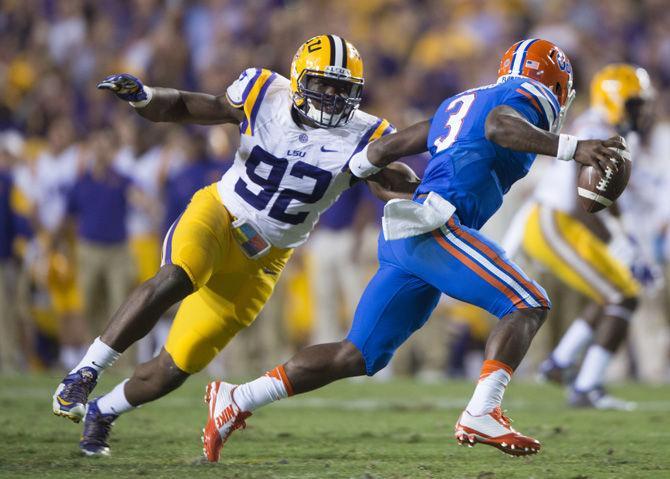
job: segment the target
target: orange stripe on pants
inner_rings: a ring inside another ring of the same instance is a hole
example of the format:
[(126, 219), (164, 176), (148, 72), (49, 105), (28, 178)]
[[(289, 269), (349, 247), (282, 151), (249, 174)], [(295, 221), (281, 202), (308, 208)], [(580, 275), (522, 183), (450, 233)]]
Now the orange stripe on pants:
[(487, 282), (500, 291), (515, 305), (523, 303), (523, 299), (517, 295), (514, 291), (509, 288), (503, 283), (487, 272), (480, 266), (441, 237), (438, 232), (439, 230), (433, 231), (433, 235), (440, 245), (451, 254), (457, 258), (470, 269)]
[(509, 274), (533, 294), (536, 300), (544, 307), (548, 307), (548, 301), (533, 283), (529, 281), (510, 265), (501, 259), (499, 255), (488, 246), (473, 235), (459, 227), (452, 218), (447, 223), (453, 233), (465, 241), (472, 244), (482, 252), (489, 259), (496, 265)]

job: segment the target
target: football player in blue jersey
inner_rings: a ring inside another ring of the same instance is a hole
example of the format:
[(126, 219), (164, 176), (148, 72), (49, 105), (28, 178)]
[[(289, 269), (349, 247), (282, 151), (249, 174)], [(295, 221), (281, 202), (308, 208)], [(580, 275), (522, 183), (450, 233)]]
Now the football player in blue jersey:
[(515, 182), (526, 175), (538, 154), (589, 165), (600, 171), (623, 160), (612, 148), (625, 148), (618, 138), (582, 141), (558, 132), (574, 96), (571, 65), (560, 48), (545, 40), (529, 39), (514, 44), (502, 57), (497, 83), (466, 91), (445, 100), (438, 108), (433, 118), (371, 143), (351, 159), (349, 166), (353, 174), (362, 179), (401, 157), (429, 150), (431, 158), (423, 179), (412, 200), (393, 200), (385, 205), (382, 234), (379, 239), (379, 269), (364, 292), (347, 338), (340, 342), (311, 346), (299, 352), (281, 368), (240, 386), (219, 382), (209, 383), (206, 398), (210, 407), (208, 429), (218, 428), (222, 443), (257, 408), (292, 394), (312, 390), (340, 378), (376, 373), (388, 363), (397, 348), (426, 322), (442, 293), (482, 308), (501, 318), (487, 341), (485, 359), (474, 394), (455, 425), (455, 436), (461, 445), (489, 444), (511, 455), (535, 454), (541, 443), (514, 430), (501, 410), (502, 394), (551, 307), (545, 291), (506, 256), (502, 249), (478, 231), (502, 204), (503, 196)]

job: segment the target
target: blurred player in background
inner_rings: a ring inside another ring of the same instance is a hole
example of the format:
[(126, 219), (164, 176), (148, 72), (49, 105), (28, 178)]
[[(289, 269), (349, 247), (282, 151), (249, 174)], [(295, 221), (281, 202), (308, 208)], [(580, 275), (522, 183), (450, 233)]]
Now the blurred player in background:
[(81, 289), (77, 283), (77, 273), (75, 261), (76, 238), (72, 231), (63, 232), (61, 228), (66, 217), (67, 193), (74, 184), (82, 166), (82, 145), (69, 118), (61, 115), (52, 122), (48, 130), (48, 145), (30, 165), (21, 165), (16, 178), (17, 195), (24, 198), (29, 210), (28, 219), (34, 232), (27, 255), (47, 288), (49, 301), (55, 314), (60, 343), (59, 360), (65, 369), (74, 367), (86, 349), (86, 343), (90, 340), (88, 323), (82, 314), (84, 307)]
[(359, 253), (363, 245), (363, 231), (374, 211), (369, 205), (365, 204), (366, 192), (363, 185), (356, 185), (344, 193), (336, 204), (324, 214), (309, 243), (309, 271), (313, 278), (317, 278), (312, 283), (314, 306), (314, 323), (311, 343), (319, 343), (335, 341), (345, 333), (348, 325), (342, 321), (342, 317), (351, 318), (362, 290), (365, 285), (364, 272), (358, 265)]
[[(239, 125), (242, 140), (233, 164), (220, 181), (197, 192), (184, 212), (175, 220), (164, 240), (162, 266), (156, 275), (136, 289), (113, 317), (101, 336), (97, 337), (80, 363), (62, 380), (53, 397), (53, 412), (78, 422), (85, 416), (80, 448), (87, 455), (109, 454), (108, 437), (113, 421), (124, 412), (161, 397), (180, 386), (192, 374), (203, 369), (239, 331), (252, 323), (270, 296), (293, 249), (305, 241), (322, 213), (356, 180), (346, 167), (350, 157), (365, 148), (369, 142), (394, 131), (389, 122), (358, 110), (364, 85), (362, 59), (354, 46), (336, 35), (319, 35), (301, 45), (291, 64), (290, 80), (267, 69), (248, 68), (228, 88), (224, 97), (165, 88), (146, 87), (135, 77), (125, 74), (110, 76), (98, 85), (130, 103), (141, 116), (153, 121)], [(117, 385), (109, 394), (87, 402), (101, 372), (110, 366), (130, 345), (147, 334), (169, 307), (183, 299), (164, 348), (157, 357), (137, 367), (133, 376)], [(419, 180), (389, 169), (375, 176), (381, 183), (378, 194), (409, 196)]]
[[(592, 302), (572, 323), (557, 347), (541, 366), (541, 375), (548, 380), (571, 383), (569, 404), (575, 407), (593, 407), (601, 409), (631, 409), (633, 404), (608, 395), (603, 386), (606, 369), (616, 351), (626, 338), (630, 320), (638, 304), (640, 288), (631, 271), (632, 262), (639, 264), (639, 253), (631, 243), (635, 230), (621, 220), (620, 201), (599, 214), (589, 214), (578, 204), (577, 183), (580, 168), (578, 164), (556, 161), (536, 190), (526, 221), (522, 247), (528, 256), (546, 268), (567, 285), (588, 297)], [(628, 136), (634, 163), (639, 140), (629, 134), (647, 138), (652, 126), (649, 108), (653, 93), (647, 71), (628, 64), (611, 64), (597, 73), (591, 82), (591, 107), (577, 119), (574, 126), (575, 133), (579, 138), (603, 139), (616, 135)], [(572, 377), (571, 370), (588, 345), (588, 349), (576, 379)]]
[(553, 156), (566, 161), (592, 165), (601, 172), (622, 158), (608, 147), (625, 148), (616, 137), (609, 140), (581, 140), (569, 135), (557, 135), (574, 96), (571, 63), (560, 49), (546, 40), (530, 39), (515, 43), (501, 58), (497, 83), (469, 90), (444, 100), (432, 118), (370, 144), (351, 159), (349, 167), (355, 176), (365, 178), (400, 157), (429, 150), (432, 158), (412, 201), (397, 201), (385, 205), (382, 235), (379, 239), (379, 269), (367, 287), (358, 306), (350, 332), (344, 341), (307, 347), (287, 362), (254, 381), (237, 386), (222, 382), (211, 382), (206, 392), (210, 415), (204, 433), (204, 451), (209, 461), (218, 460), (222, 445), (234, 430), (245, 426), (245, 420), (256, 408), (296, 393), (306, 392), (347, 376), (374, 375), (388, 363), (397, 348), (427, 321), (442, 293), (482, 308), (500, 318), (487, 341), (484, 364), (474, 394), (455, 425), (455, 435), (460, 444), (486, 443), (514, 456), (538, 453), (541, 443), (514, 430), (501, 408), (504, 391), (551, 306), (544, 290), (506, 257), (502, 249), (478, 231), (501, 206), (505, 192), (528, 172), (538, 154)]

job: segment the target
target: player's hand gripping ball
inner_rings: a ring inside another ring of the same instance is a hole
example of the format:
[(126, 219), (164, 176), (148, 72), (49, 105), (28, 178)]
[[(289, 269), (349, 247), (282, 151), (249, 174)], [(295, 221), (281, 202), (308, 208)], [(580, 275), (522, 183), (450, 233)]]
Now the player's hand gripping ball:
[[(574, 159), (582, 164), (579, 174), (578, 185), (578, 194), (581, 206), (589, 213), (594, 213), (612, 205), (625, 189), (629, 180), (631, 172), (631, 157), (624, 139), (618, 135), (605, 141), (595, 140), (580, 141)], [(581, 145), (583, 151), (579, 152)]]
[(97, 85), (97, 89), (109, 90), (115, 93), (122, 100), (135, 102), (145, 100), (147, 99), (147, 95), (141, 80), (129, 74), (124, 73), (108, 76)]

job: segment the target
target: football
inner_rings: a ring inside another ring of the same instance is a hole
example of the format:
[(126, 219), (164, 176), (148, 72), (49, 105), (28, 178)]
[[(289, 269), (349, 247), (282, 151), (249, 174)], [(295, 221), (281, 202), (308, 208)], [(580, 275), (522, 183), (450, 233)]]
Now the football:
[(619, 197), (626, 187), (630, 177), (631, 171), (631, 159), (628, 149), (620, 150), (612, 148), (620, 154), (624, 159), (624, 163), (617, 172), (609, 166), (605, 171), (605, 175), (600, 174), (596, 169), (591, 166), (582, 166), (579, 174), (578, 187), (578, 194), (580, 203), (585, 210), (590, 213), (594, 213), (610, 206)]

